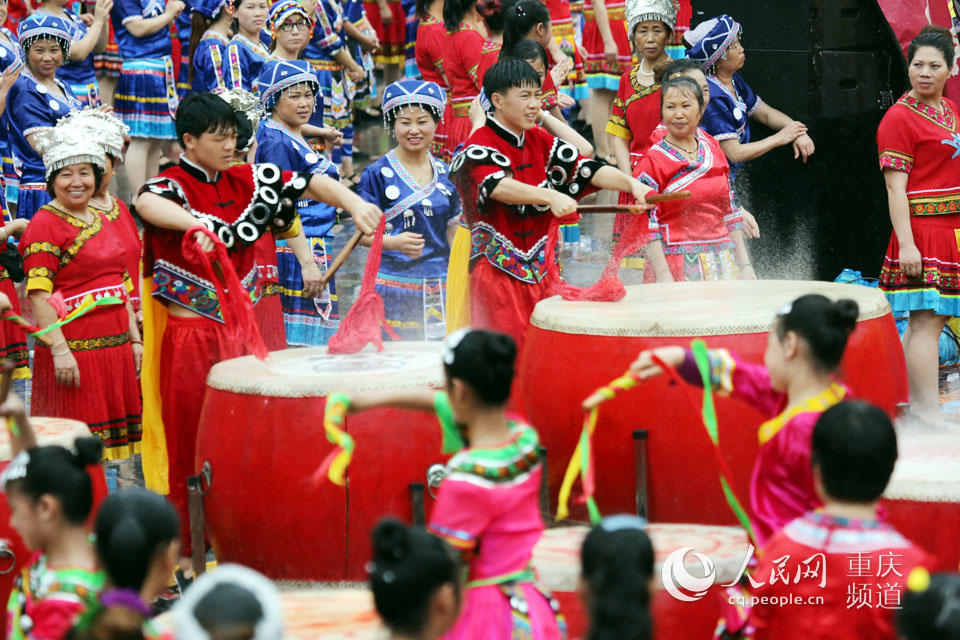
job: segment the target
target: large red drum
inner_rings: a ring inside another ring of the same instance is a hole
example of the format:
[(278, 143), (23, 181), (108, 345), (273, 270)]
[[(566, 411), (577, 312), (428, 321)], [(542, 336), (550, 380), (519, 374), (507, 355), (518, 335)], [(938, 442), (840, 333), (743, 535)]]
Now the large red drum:
[(365, 579), (364, 567), (370, 556), (370, 532), (378, 519), (391, 514), (409, 522), (413, 518), (409, 483), (425, 483), (428, 468), (442, 461), (440, 428), (433, 414), (382, 408), (350, 416), (345, 427), (357, 444), (344, 488), (315, 475), (333, 445), (327, 443), (322, 425), (326, 396), (333, 391), (350, 392), (438, 386), (444, 384), (439, 343), (388, 343), (383, 351), (331, 356), (324, 347), (274, 351), (264, 363), (251, 356), (221, 362), (211, 370), (198, 432), (196, 463), (198, 472), (209, 462), (213, 479), (204, 500), (207, 527), (218, 561), (243, 563), (275, 579), (302, 580)]
[[(727, 281), (658, 284), (628, 287), (626, 298), (617, 303), (569, 302), (553, 296), (535, 306), (520, 366), (520, 385), (529, 416), (547, 449), (551, 501), (556, 499), (563, 474), (582, 427), (581, 401), (598, 388), (623, 373), (641, 350), (689, 342), (701, 336), (710, 348), (731, 348), (747, 361), (762, 362), (768, 334), (777, 311), (802, 294), (819, 293), (834, 299), (851, 297), (860, 304), (860, 317), (837, 375), (857, 396), (875, 403), (892, 415), (909, 398), (903, 351), (886, 298), (877, 290), (860, 286), (810, 281)], [(666, 377), (657, 377), (602, 405), (594, 443), (597, 503), (604, 513), (635, 510), (634, 431), (648, 430), (647, 466), (648, 514), (651, 521), (733, 524), (735, 520), (722, 495), (710, 442), (697, 414), (688, 407), (682, 389), (674, 388)], [(729, 398), (717, 398), (721, 450), (734, 474), (733, 483), (740, 496), (746, 499), (750, 474), (758, 446), (756, 430), (764, 419), (756, 410)], [(585, 517), (585, 510), (577, 506), (574, 517)]]
[[(0, 490), (0, 602), (7, 603), (14, 578), (29, 560), (31, 553), (24, 545), (19, 535), (9, 524), (10, 512), (5, 495)], [(71, 448), (78, 437), (90, 437), (91, 433), (84, 422), (59, 418), (31, 417), (30, 421), (35, 433), (39, 445), (58, 445)], [(108, 494), (103, 468), (99, 465), (92, 465), (88, 470), (91, 476), (94, 496), (94, 505), (89, 522), (91, 528), (97, 509)], [(12, 452), (9, 433), (4, 427), (0, 432), (0, 473), (6, 468), (12, 459)], [(6, 635), (6, 606), (0, 613), (1, 630), (0, 634)]]
[(933, 433), (918, 431), (907, 422), (898, 431), (898, 460), (882, 502), (888, 520), (899, 532), (934, 556), (940, 571), (956, 571), (960, 560), (960, 487), (960, 443), (955, 433)]

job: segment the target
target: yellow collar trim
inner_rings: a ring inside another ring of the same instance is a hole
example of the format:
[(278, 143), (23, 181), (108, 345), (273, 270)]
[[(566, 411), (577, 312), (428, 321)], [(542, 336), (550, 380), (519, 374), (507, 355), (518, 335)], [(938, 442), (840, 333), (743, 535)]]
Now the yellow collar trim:
[(822, 412), (843, 400), (847, 392), (845, 388), (837, 383), (831, 382), (827, 389), (798, 405), (789, 408), (774, 418), (763, 423), (758, 430), (758, 438), (761, 446), (773, 439), (782, 428), (791, 420), (800, 414), (810, 412)]

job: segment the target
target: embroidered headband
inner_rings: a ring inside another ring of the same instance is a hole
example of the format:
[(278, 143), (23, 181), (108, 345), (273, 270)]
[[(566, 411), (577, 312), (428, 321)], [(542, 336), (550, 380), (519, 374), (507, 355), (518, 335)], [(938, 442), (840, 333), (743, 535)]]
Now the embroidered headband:
[(703, 69), (709, 69), (723, 56), (729, 47), (740, 34), (742, 30), (741, 25), (728, 15), (724, 14), (706, 21), (684, 34), (684, 38), (692, 48), (686, 53), (688, 57), (698, 62)]
[(268, 20), (272, 37), (275, 39), (280, 26), (292, 16), (300, 15), (309, 23), (311, 31), (314, 23), (312, 18), (299, 2), (295, 0), (279, 0), (271, 6)]
[(192, 11), (199, 13), (210, 20), (214, 20), (221, 12), (225, 8), (232, 16), (232, 3), (227, 0), (199, 0), (193, 7)]
[(389, 126), (395, 119), (401, 109), (419, 106), (433, 113), (439, 121), (442, 121), (447, 99), (445, 91), (435, 83), (426, 81), (409, 79), (395, 82), (388, 86), (384, 92), (383, 97), (382, 108), (385, 127)]
[(52, 38), (56, 40), (63, 51), (65, 59), (69, 55), (72, 38), (70, 28), (66, 21), (56, 16), (40, 12), (36, 12), (21, 21), (18, 28), (18, 39), (25, 56), (33, 44), (39, 39)]
[(295, 60), (293, 61), (269, 61), (265, 63), (258, 79), (261, 105), (268, 111), (272, 110), (282, 91), (295, 85), (305, 83), (309, 85), (316, 97), (320, 89), (319, 82), (310, 63), (304, 60)]

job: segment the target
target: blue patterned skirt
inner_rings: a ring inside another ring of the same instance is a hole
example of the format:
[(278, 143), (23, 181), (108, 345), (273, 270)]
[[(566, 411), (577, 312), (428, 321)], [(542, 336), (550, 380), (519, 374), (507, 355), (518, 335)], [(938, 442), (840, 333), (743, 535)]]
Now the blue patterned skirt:
[(173, 116), (179, 103), (173, 71), (173, 63), (170, 55), (163, 58), (142, 58), (125, 60), (122, 65), (121, 72), (114, 98), (114, 109), (119, 118), (130, 127), (130, 136), (153, 139), (176, 139), (176, 133)]
[(17, 203), (17, 218), (24, 218), (31, 219), (40, 208), (52, 200), (47, 191), (45, 183), (21, 183), (19, 186), (19, 191)]
[(379, 272), (376, 279), (376, 289), (384, 301), (386, 321), (403, 340), (421, 341), (444, 340), (446, 333), (446, 278), (419, 278), (400, 276)]
[[(331, 279), (327, 287), (319, 298), (307, 297), (302, 293), (303, 283), (300, 265), (296, 257), (286, 241), (277, 240), (277, 262), (280, 286), (281, 301), (287, 344), (293, 346), (309, 346), (326, 345), (330, 337), (338, 330), (340, 318), (335, 283), (335, 279)], [(333, 259), (327, 249), (333, 250), (333, 236), (312, 237), (307, 236), (307, 241), (314, 255), (314, 259), (323, 272)]]

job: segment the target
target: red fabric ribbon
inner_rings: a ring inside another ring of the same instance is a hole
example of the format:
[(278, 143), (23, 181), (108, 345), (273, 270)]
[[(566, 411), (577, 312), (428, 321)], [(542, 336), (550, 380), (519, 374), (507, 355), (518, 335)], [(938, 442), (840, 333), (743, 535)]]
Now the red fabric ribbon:
[(630, 222), (621, 237), (621, 241), (614, 247), (611, 257), (604, 269), (598, 282), (588, 287), (578, 287), (568, 284), (562, 279), (557, 263), (554, 257), (559, 236), (560, 219), (554, 217), (551, 223), (545, 248), (546, 264), (549, 281), (549, 295), (560, 295), (564, 300), (577, 301), (599, 301), (610, 302), (622, 300), (626, 294), (625, 287), (617, 275), (624, 257), (640, 249), (644, 243), (645, 238), (641, 223), (647, 219), (643, 214), (631, 214)]
[[(247, 347), (260, 360), (266, 360), (268, 351), (263, 341), (253, 310), (253, 305), (230, 260), (224, 243), (211, 231), (205, 227), (197, 225), (185, 232), (180, 251), (186, 259), (200, 264), (214, 284), (218, 299), (222, 316), (230, 337)], [(201, 248), (194, 236), (197, 232), (203, 234), (213, 241), (215, 258), (211, 261), (209, 254)]]
[(358, 352), (370, 342), (379, 351), (383, 350), (381, 327), (392, 340), (400, 340), (399, 336), (385, 320), (385, 310), (382, 298), (375, 289), (377, 275), (381, 261), (383, 240), (386, 221), (385, 217), (381, 217), (370, 248), (364, 270), (360, 294), (342, 321), (338, 330), (330, 339), (328, 345), (328, 352), (332, 354), (346, 354)]

